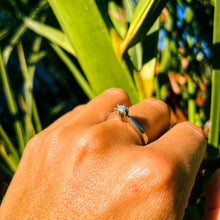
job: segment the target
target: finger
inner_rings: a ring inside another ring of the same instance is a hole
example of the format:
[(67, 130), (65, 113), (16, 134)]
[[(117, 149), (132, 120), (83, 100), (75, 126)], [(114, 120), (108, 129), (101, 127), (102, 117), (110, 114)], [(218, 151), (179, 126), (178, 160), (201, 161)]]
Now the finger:
[[(206, 204), (207, 214), (215, 211), (215, 213), (219, 212), (219, 219), (220, 217), (220, 169), (218, 169), (213, 175), (210, 181), (207, 186), (206, 193)], [(215, 219), (213, 218), (212, 218), (213, 220)]]
[(203, 220), (220, 220), (220, 209), (215, 209), (211, 210), (208, 212), (206, 214), (202, 219)]
[(74, 123), (76, 125), (77, 121), (81, 124), (79, 125), (88, 124), (94, 124), (99, 123), (104, 121), (107, 116), (114, 107), (118, 104), (124, 103), (128, 106), (132, 105), (131, 104), (130, 100), (127, 94), (124, 90), (117, 88), (112, 88), (105, 91), (101, 94), (96, 97), (86, 104), (78, 106), (71, 111), (66, 114), (56, 121), (57, 125), (59, 123), (64, 123), (67, 121), (70, 123)]
[(53, 130), (58, 128), (73, 118), (78, 114), (85, 108), (86, 104), (81, 104), (83, 105), (79, 105), (74, 108), (70, 111), (65, 114), (59, 118), (53, 123), (45, 129), (44, 130), (48, 132), (48, 131)]
[(111, 113), (107, 119), (107, 120), (102, 123), (99, 124), (103, 126), (103, 130), (104, 128), (104, 124), (110, 127), (111, 127), (112, 132), (110, 133), (109, 134), (116, 144), (117, 143), (124, 144), (127, 146), (130, 144), (133, 145), (145, 145), (145, 142), (146, 144), (148, 140), (147, 136), (146, 138), (144, 138), (142, 133), (135, 124), (131, 120), (127, 119), (125, 120), (127, 121), (123, 121), (118, 114), (114, 113)]
[(65, 123), (65, 121), (67, 121), (71, 119), (81, 111), (85, 108), (86, 104), (83, 104), (79, 105), (74, 108), (70, 111), (66, 113), (66, 114), (62, 116), (56, 121), (56, 125), (59, 126), (59, 124)]
[(163, 135), (157, 140), (150, 145), (147, 146), (152, 149), (167, 159), (171, 165), (173, 167), (178, 170), (179, 174), (183, 176), (188, 182), (189, 186), (193, 187), (192, 186), (204, 155), (206, 147), (206, 141), (205, 136), (201, 129), (192, 123), (188, 122), (183, 122), (176, 125)]
[(156, 151), (160, 151), (161, 152), (165, 155), (169, 157), (170, 161), (177, 162), (182, 162), (186, 164), (189, 164), (195, 167), (195, 168), (199, 168), (202, 159), (205, 152), (206, 146), (206, 141), (205, 136), (201, 128), (200, 128), (194, 124), (189, 122), (183, 122), (174, 126), (157, 140), (151, 144), (150, 148), (155, 148)]
[(106, 119), (107, 115), (112, 111), (117, 104), (124, 104), (124, 103), (128, 106), (132, 105), (131, 104), (130, 100), (127, 94), (124, 90), (117, 88), (112, 88), (107, 90), (100, 95), (96, 97), (87, 104), (82, 115), (84, 117), (83, 121), (85, 121), (85, 123), (90, 125), (102, 122)]
[(170, 116), (168, 106), (163, 102), (162, 101), (150, 98), (129, 108), (129, 114), (134, 120), (138, 122), (138, 123), (143, 129), (147, 135), (148, 139), (148, 143), (156, 139), (157, 138), (169, 128)]
[(163, 164), (162, 168), (165, 179), (170, 183), (170, 187), (175, 193), (174, 197), (175, 201), (177, 207), (186, 206), (189, 199), (192, 188), (203, 157), (205, 153), (206, 147), (206, 140), (201, 128), (189, 122), (183, 122), (176, 125), (155, 141), (148, 145), (147, 144), (146, 150), (153, 153), (159, 157)]

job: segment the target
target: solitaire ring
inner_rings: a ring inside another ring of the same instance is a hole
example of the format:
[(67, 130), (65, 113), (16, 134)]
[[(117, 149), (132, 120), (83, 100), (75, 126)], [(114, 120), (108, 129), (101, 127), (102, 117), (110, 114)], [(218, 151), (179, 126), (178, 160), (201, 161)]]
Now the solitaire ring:
[(148, 138), (146, 134), (142, 128), (128, 113), (128, 107), (126, 107), (126, 104), (120, 105), (121, 104), (117, 104), (117, 108), (116, 106), (113, 111), (112, 110), (107, 118), (108, 119), (112, 118), (116, 118), (116, 117), (120, 118), (122, 122), (124, 122), (128, 123), (128, 125), (134, 129), (139, 136), (141, 140), (143, 145), (146, 145), (148, 141)]

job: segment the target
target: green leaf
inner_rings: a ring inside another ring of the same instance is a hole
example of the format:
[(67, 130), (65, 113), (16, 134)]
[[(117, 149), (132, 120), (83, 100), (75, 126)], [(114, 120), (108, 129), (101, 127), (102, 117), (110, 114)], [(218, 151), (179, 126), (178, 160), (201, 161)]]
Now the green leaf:
[(91, 99), (95, 96), (94, 95), (92, 91), (90, 86), (82, 74), (71, 60), (67, 55), (67, 54), (64, 53), (61, 48), (60, 48), (56, 45), (55, 44), (51, 44), (52, 47), (57, 54), (60, 58), (65, 64), (71, 72), (87, 96)]
[(3, 160), (0, 156), (0, 170), (1, 170), (10, 178), (12, 178), (14, 174), (7, 165), (7, 163), (6, 165), (4, 160), (3, 162)]
[[(139, 71), (141, 69), (143, 62), (143, 47), (141, 42), (132, 47), (128, 50), (128, 53), (133, 64), (136, 70)], [(123, 4), (125, 16), (126, 21), (129, 23), (131, 22), (133, 15), (135, 7), (132, 1), (123, 0), (122, 2)], [(134, 74), (134, 78), (135, 78), (136, 72), (135, 70)], [(136, 79), (135, 80), (138, 89), (138, 87)]]
[(123, 13), (120, 13), (118, 5), (112, 0), (110, 0), (108, 4), (108, 12), (112, 22), (116, 30), (122, 39), (125, 37), (127, 29), (127, 26), (124, 18), (122, 14)]
[[(28, 61), (27, 62), (28, 66), (28, 70), (33, 83), (33, 81), (34, 75), (36, 67), (36, 63), (46, 55), (46, 52), (44, 51), (40, 51), (40, 49), (42, 41), (42, 37), (37, 35), (33, 41), (33, 43), (31, 47), (31, 51), (28, 57)], [(46, 16), (41, 16), (41, 20), (43, 23), (46, 19)]]
[(7, 44), (3, 51), (2, 55), (5, 66), (8, 62), (8, 60), (12, 51), (13, 51), (15, 45), (17, 45), (17, 44), (25, 32), (26, 32), (27, 28), (25, 24), (21, 24), (17, 29), (13, 36), (11, 38), (8, 45)]
[(11, 156), (7, 154), (4, 144), (4, 142), (0, 140), (0, 156), (5, 162), (10, 169), (13, 173), (16, 171), (18, 163), (14, 163), (14, 162), (11, 157)]
[(18, 57), (19, 59), (21, 72), (24, 80), (23, 87), (24, 91), (25, 103), (27, 108), (27, 112), (31, 117), (32, 113), (32, 93), (32, 78), (31, 78), (29, 73), (28, 68), (25, 57), (23, 47), (21, 42), (17, 45)]
[(133, 6), (135, 5), (133, 5), (131, 0), (123, 0), (122, 2), (125, 13), (125, 18), (128, 23), (130, 23), (132, 19), (135, 7)]
[(220, 116), (220, 100), (219, 96), (220, 92), (220, 65), (219, 61), (220, 53), (220, 13), (220, 0), (215, 0), (214, 18), (213, 33), (213, 55), (212, 53), (213, 60), (212, 81), (211, 103), (210, 121), (211, 119), (210, 132), (208, 142), (210, 144), (216, 148), (218, 148), (219, 142), (219, 136)]
[(6, 27), (7, 28), (2, 28), (0, 31), (0, 40), (4, 39), (9, 33), (10, 29)]
[(71, 46), (70, 42), (66, 36), (63, 32), (57, 29), (38, 21), (30, 19), (31, 18), (25, 18), (24, 21), (28, 28), (40, 35), (46, 38), (52, 42), (57, 44), (68, 52), (74, 55), (75, 55), (75, 53), (72, 46)]
[(195, 123), (196, 106), (195, 100), (193, 96), (195, 95), (195, 86), (192, 78), (189, 75), (188, 79), (187, 86), (189, 96), (188, 103), (188, 120), (193, 123)]
[(170, 45), (171, 43), (169, 38), (167, 37), (165, 37), (164, 40), (164, 50), (162, 51), (161, 60), (159, 68), (159, 73), (162, 73), (167, 72), (171, 64), (172, 59), (171, 59), (172, 57), (171, 56)]
[(26, 60), (24, 53), (23, 47), (21, 42), (20, 42), (17, 47), (18, 49), (18, 56), (20, 64), (20, 66), (24, 81), (23, 86), (24, 96), (24, 100), (22, 96), (19, 96), (19, 101), (20, 107), (22, 110), (24, 114), (24, 124), (25, 132), (26, 144), (30, 139), (31, 137), (35, 135), (35, 131), (31, 120), (32, 116), (32, 93), (33, 83), (33, 79), (30, 73), (27, 65)]
[(185, 19), (186, 22), (189, 23), (192, 21), (194, 14), (194, 12), (192, 8), (188, 6), (185, 11), (184, 15)]
[(136, 8), (135, 9), (133, 17), (129, 28), (127, 32), (127, 34), (124, 40), (121, 44), (120, 49), (120, 51), (121, 57), (127, 48), (132, 46), (141, 41), (145, 36), (149, 30), (160, 14), (167, 2), (167, 0), (140, 0)]
[(96, 95), (111, 87), (119, 87), (127, 91), (133, 103), (137, 103), (139, 100), (138, 94), (133, 80), (130, 74), (119, 59), (114, 51), (111, 38), (107, 26), (102, 17), (102, 13), (97, 6), (95, 0), (86, 0), (82, 1), (78, 0), (71, 1), (65, 0), (48, 0), (63, 30), (68, 37), (76, 53), (77, 58), (95, 94)]
[(41, 131), (42, 131), (42, 127), (38, 112), (34, 96), (32, 93), (32, 106), (33, 110), (32, 108), (33, 114), (33, 121), (35, 125), (35, 128), (37, 133)]
[[(32, 84), (32, 88), (33, 87), (33, 83), (34, 75), (36, 67), (36, 63), (46, 55), (46, 52), (44, 51), (40, 51), (41, 44), (42, 40), (42, 37), (37, 35), (33, 42), (33, 44), (31, 48), (31, 52), (28, 58), (28, 72), (29, 72)], [(32, 116), (35, 127), (37, 133), (41, 131), (42, 130), (42, 126), (40, 120), (34, 96), (32, 91)], [(43, 19), (44, 21), (44, 18)]]
[[(19, 25), (19, 26), (11, 38), (9, 42), (4, 49), (2, 55), (5, 66), (6, 65), (10, 56), (10, 55), (13, 50), (15, 45), (17, 45), (17, 44), (25, 32), (26, 32), (27, 28), (25, 24), (23, 23)], [(47, 0), (39, 0), (36, 7), (33, 10), (30, 14), (29, 18), (33, 19), (39, 12), (40, 11), (46, 6), (47, 2)]]
[(13, 94), (10, 84), (5, 67), (3, 61), (1, 53), (1, 49), (0, 52), (0, 75), (2, 80), (3, 88), (5, 92), (9, 111), (12, 117), (14, 117), (14, 127), (18, 142), (20, 152), (22, 155), (25, 145), (23, 133), (23, 127), (21, 121), (20, 121), (15, 117), (18, 115), (18, 111), (15, 100)]
[(135, 68), (135, 69), (139, 71), (141, 68), (143, 64), (143, 48), (142, 43), (139, 43), (137, 44), (133, 47), (128, 50), (128, 53), (133, 64)]
[(17, 162), (18, 164), (19, 160), (19, 154), (16, 149), (12, 142), (11, 141), (7, 134), (3, 128), (1, 124), (0, 125), (0, 135), (1, 139), (5, 142), (6, 146), (6, 151), (13, 155), (14, 157), (15, 162)]
[(153, 81), (155, 73), (157, 58), (157, 52), (158, 36), (160, 24), (160, 16), (153, 25), (147, 34), (147, 35), (143, 40), (143, 52), (144, 50), (143, 58), (144, 56), (143, 62), (144, 64), (141, 69), (137, 74), (137, 71), (135, 75), (136, 82), (141, 100), (143, 100), (152, 96), (153, 88)]

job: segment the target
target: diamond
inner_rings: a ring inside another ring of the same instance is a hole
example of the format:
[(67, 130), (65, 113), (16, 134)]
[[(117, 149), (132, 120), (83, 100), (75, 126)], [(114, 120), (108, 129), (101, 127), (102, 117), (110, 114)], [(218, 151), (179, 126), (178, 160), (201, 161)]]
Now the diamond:
[(126, 107), (126, 104), (121, 105), (119, 104), (116, 105), (118, 106), (114, 108), (117, 110), (117, 113), (125, 114), (123, 113), (127, 114), (128, 113), (128, 109), (127, 111), (128, 107)]

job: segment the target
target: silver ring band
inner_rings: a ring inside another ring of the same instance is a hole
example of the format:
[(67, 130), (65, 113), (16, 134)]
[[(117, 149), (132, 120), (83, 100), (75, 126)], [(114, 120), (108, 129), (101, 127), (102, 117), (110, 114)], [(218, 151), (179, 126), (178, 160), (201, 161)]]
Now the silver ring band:
[(111, 111), (109, 115), (106, 120), (112, 118), (116, 118), (116, 117), (121, 119), (121, 121), (128, 123), (128, 125), (134, 129), (139, 136), (141, 140), (143, 145), (146, 145), (148, 141), (148, 138), (146, 134), (139, 124), (128, 114), (128, 106), (127, 108), (125, 104), (122, 105), (118, 104), (117, 103), (117, 107), (114, 108), (114, 111)]

